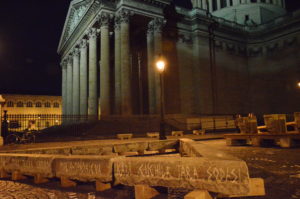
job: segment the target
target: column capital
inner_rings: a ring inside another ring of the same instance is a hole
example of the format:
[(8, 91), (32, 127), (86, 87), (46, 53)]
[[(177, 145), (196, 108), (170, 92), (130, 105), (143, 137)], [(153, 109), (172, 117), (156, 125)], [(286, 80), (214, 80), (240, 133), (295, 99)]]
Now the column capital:
[(69, 59), (65, 58), (61, 60), (60, 65), (63, 69), (66, 69), (67, 68), (67, 64), (68, 60)]
[(97, 36), (97, 29), (95, 28), (91, 28), (87, 31), (87, 35), (89, 39), (96, 38)]
[(66, 59), (67, 61), (67, 64), (72, 64), (73, 62), (73, 57), (72, 53), (71, 54), (70, 53)]
[(120, 16), (116, 15), (114, 19), (114, 29), (116, 30), (120, 30), (120, 25), (121, 21), (120, 20)]
[(83, 49), (87, 48), (87, 43), (88, 43), (86, 39), (82, 39), (79, 43), (79, 48), (81, 49)]
[(75, 47), (77, 48), (74, 48), (72, 53), (73, 57), (79, 57), (79, 48)]
[(163, 18), (156, 18), (152, 20), (153, 22), (153, 27), (155, 32), (162, 32), (162, 29), (166, 23), (166, 20)]
[(147, 35), (149, 35), (153, 34), (154, 30), (154, 24), (153, 20), (149, 22), (148, 25)]
[(110, 23), (112, 18), (113, 18), (113, 15), (109, 13), (105, 12), (100, 13), (97, 17), (97, 19), (99, 22), (100, 27), (105, 26), (107, 26), (108, 27)]
[(134, 14), (133, 11), (126, 9), (122, 8), (124, 9), (122, 9), (116, 14), (118, 15), (120, 19), (120, 23), (129, 23), (129, 19), (131, 15), (132, 16)]

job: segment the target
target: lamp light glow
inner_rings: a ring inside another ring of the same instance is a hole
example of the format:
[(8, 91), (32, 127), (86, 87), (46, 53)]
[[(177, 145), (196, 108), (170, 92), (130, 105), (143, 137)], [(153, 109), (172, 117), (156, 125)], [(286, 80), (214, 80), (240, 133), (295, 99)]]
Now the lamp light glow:
[(156, 62), (156, 66), (159, 72), (164, 72), (165, 68), (165, 62), (163, 60), (159, 60)]

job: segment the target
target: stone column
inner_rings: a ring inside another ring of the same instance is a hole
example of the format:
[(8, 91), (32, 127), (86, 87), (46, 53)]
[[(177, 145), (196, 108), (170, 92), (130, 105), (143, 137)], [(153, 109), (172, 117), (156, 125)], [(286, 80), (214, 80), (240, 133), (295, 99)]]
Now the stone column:
[(266, 0), (266, 3), (270, 3), (270, 0)]
[(240, 4), (239, 2), (241, 1), (238, 0), (233, 0), (233, 4), (234, 6)]
[(102, 13), (99, 17), (100, 27), (100, 32), (101, 36), (100, 37), (100, 70), (100, 104), (101, 116), (103, 116), (110, 115), (111, 111), (110, 110), (111, 105), (110, 102), (111, 102), (110, 95), (111, 97), (110, 88), (110, 58), (109, 37), (109, 29), (110, 15), (106, 13)]
[(73, 100), (72, 99), (73, 93), (72, 95), (73, 83), (73, 75), (72, 66), (73, 60), (71, 54), (68, 58), (67, 69), (67, 115), (72, 115), (73, 113), (72, 108), (73, 108), (72, 104)]
[[(160, 55), (164, 55), (162, 53), (162, 28), (164, 24), (164, 19), (157, 18), (153, 20), (154, 28), (154, 63)], [(160, 99), (160, 80), (158, 71), (156, 70), (155, 63), (154, 64), (155, 69), (154, 72), (155, 91), (156, 93), (156, 108), (155, 112), (158, 113), (160, 112), (160, 103), (158, 102), (162, 101)]]
[(221, 0), (217, 0), (217, 10), (220, 10), (221, 8)]
[(87, 71), (87, 40), (83, 38), (80, 44), (80, 108), (79, 112), (81, 116), (83, 116), (87, 115), (88, 111), (88, 88), (87, 81), (88, 76)]
[(230, 0), (226, 0), (226, 5), (227, 3), (226, 7), (230, 7), (231, 5), (230, 4)]
[(79, 80), (79, 49), (77, 48), (75, 48), (73, 54), (73, 89), (72, 96), (73, 104), (72, 102), (73, 108), (73, 115), (79, 115), (79, 108), (80, 104), (79, 101), (80, 97), (79, 88), (80, 83)]
[(121, 52), (120, 41), (121, 43), (120, 36), (120, 21), (119, 17), (115, 17), (115, 31), (114, 29), (115, 35), (115, 76), (115, 92), (114, 101), (115, 105), (114, 106), (114, 110), (115, 114), (121, 114)]
[(156, 101), (155, 82), (155, 74), (154, 55), (154, 28), (154, 23), (155, 22), (151, 21), (148, 26), (147, 37), (147, 51), (148, 69), (148, 86), (149, 104), (149, 112), (150, 114), (154, 114), (156, 111)]
[(120, 29), (121, 51), (121, 95), (122, 101), (121, 105), (122, 115), (131, 115), (132, 113), (132, 94), (131, 77), (130, 56), (130, 47), (129, 26), (129, 22), (130, 12), (126, 10), (122, 10), (119, 14), (120, 14)]
[(98, 110), (98, 101), (97, 96), (98, 98), (97, 91), (97, 43), (97, 32), (96, 28), (91, 28), (88, 34), (89, 40), (89, 83), (88, 81), (89, 88), (88, 107), (88, 114), (90, 117), (90, 119), (96, 119), (99, 117), (97, 116)]
[(208, 0), (209, 10), (210, 13), (214, 11), (213, 10), (212, 0)]
[(202, 0), (202, 9), (207, 10), (207, 4), (206, 0)]
[(63, 60), (61, 64), (62, 70), (62, 115), (66, 115), (67, 113), (67, 61), (65, 60)]
[(246, 3), (246, 0), (241, 0), (241, 3), (244, 4)]

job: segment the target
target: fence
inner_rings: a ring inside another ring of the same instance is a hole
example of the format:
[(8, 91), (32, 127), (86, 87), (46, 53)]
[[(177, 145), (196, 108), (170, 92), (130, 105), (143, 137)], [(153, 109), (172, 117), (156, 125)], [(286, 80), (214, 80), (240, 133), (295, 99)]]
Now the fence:
[(61, 125), (63, 121), (80, 121), (87, 120), (86, 116), (73, 115), (69, 115), (47, 114), (9, 114), (8, 115), (6, 111), (4, 111), (4, 115), (2, 123), (3, 128), (4, 132), (5, 130), (11, 132), (22, 132), (26, 130), (42, 130), (49, 127)]

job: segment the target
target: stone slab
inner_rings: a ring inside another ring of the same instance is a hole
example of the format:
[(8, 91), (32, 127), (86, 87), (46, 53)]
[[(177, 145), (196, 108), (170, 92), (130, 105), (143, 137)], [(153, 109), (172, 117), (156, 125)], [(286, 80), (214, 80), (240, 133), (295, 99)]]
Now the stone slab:
[(148, 150), (153, 151), (158, 151), (162, 149), (177, 149), (179, 145), (179, 144), (178, 140), (160, 140), (156, 141), (151, 141), (149, 142), (149, 146)]
[(52, 164), (54, 160), (54, 156), (49, 155), (29, 154), (0, 154), (0, 169), (2, 169), (7, 172), (11, 173), (15, 171), (18, 171), (24, 175), (31, 175), (33, 176), (37, 174), (43, 174), (43, 176), (48, 177), (54, 177), (55, 175), (52, 166)]
[(239, 160), (239, 159), (233, 156), (223, 152), (215, 149), (204, 144), (197, 142), (196, 142), (193, 140), (185, 138), (181, 139), (180, 140), (180, 152), (185, 154), (190, 157), (203, 157), (215, 159), (232, 160)]
[(112, 159), (117, 158), (116, 156), (72, 156), (57, 158), (55, 160), (54, 168), (56, 173), (56, 177), (63, 177), (74, 180), (85, 181), (94, 181), (98, 180), (104, 182), (110, 182), (113, 178), (112, 173), (113, 163)]
[(126, 185), (133, 186), (139, 184), (146, 184), (150, 186), (159, 186), (179, 188), (196, 189), (206, 190), (227, 195), (247, 194), (249, 190), (249, 175), (247, 166), (244, 161), (236, 160), (221, 160), (205, 158), (184, 157), (180, 158), (176, 157), (165, 157), (161, 158), (151, 157), (127, 157), (123, 159), (116, 159), (114, 165), (114, 174), (116, 182)]
[(80, 146), (72, 147), (71, 150), (71, 154), (74, 155), (105, 155), (112, 154), (113, 152), (113, 145), (97, 145), (93, 146)]
[(148, 149), (148, 142), (137, 142), (133, 143), (129, 143), (119, 144), (115, 144), (113, 147), (115, 153), (121, 153), (130, 152), (134, 152), (143, 151)]

